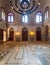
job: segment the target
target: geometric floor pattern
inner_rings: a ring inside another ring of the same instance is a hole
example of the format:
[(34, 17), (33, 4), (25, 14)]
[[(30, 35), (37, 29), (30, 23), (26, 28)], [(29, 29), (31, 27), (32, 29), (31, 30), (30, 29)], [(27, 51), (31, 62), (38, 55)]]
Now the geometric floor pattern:
[(50, 65), (50, 46), (48, 45), (49, 46), (45, 45), (47, 46), (43, 45), (39, 45), (27, 44), (23, 43), (25, 44), (20, 43), (22, 44), (17, 44), (15, 48), (11, 50), (13, 50), (13, 52), (11, 52), (11, 53), (3, 65)]

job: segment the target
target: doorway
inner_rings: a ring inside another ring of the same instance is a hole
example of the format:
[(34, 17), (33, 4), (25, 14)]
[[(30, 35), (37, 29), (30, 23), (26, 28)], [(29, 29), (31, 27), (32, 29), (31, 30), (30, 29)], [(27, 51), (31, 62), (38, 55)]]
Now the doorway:
[(9, 31), (9, 41), (13, 41), (14, 39), (14, 31), (12, 27)]
[(25, 26), (22, 30), (22, 41), (28, 41), (28, 31), (26, 27)]
[(3, 31), (4, 30), (0, 29), (0, 40), (3, 40)]
[(41, 28), (39, 26), (36, 30), (36, 39), (37, 41), (41, 41)]

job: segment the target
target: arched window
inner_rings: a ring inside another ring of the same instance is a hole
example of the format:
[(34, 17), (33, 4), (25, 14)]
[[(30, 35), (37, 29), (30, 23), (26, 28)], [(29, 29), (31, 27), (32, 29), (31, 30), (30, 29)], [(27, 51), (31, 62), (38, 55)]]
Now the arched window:
[(2, 11), (2, 20), (5, 21), (5, 12), (3, 8)]
[(49, 15), (49, 7), (46, 7), (45, 10), (44, 19), (47, 20)]
[(36, 15), (36, 23), (38, 23), (42, 22), (42, 13), (38, 12)]
[(14, 18), (13, 13), (8, 13), (8, 22), (13, 22), (14, 20)]
[(28, 15), (22, 15), (22, 21), (23, 23), (27, 23), (28, 21)]

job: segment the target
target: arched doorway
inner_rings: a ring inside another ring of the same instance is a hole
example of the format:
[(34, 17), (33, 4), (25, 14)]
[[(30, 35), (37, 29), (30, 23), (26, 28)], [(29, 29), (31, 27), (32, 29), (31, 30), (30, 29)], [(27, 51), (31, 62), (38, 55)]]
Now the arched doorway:
[(12, 28), (10, 28), (9, 33), (9, 41), (13, 41), (14, 39), (14, 29)]
[(3, 40), (3, 31), (4, 30), (0, 29), (0, 40)]
[(39, 26), (36, 30), (36, 39), (37, 41), (41, 41), (41, 28)]
[(48, 40), (49, 29), (48, 25), (46, 25), (44, 31), (44, 32), (45, 41), (49, 41)]
[(28, 41), (28, 31), (26, 27), (25, 26), (22, 30), (22, 41)]

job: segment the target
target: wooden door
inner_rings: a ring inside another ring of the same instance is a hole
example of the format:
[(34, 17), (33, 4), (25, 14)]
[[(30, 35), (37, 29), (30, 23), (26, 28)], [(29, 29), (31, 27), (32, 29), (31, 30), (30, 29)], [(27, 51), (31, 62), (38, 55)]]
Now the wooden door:
[(0, 40), (3, 40), (3, 31), (4, 30), (0, 29)]
[(37, 41), (41, 41), (41, 29), (39, 28), (37, 28), (36, 33), (36, 39)]
[(27, 28), (23, 28), (22, 33), (22, 41), (28, 41), (28, 32)]
[(13, 41), (14, 37), (14, 32), (12, 31), (10, 31), (9, 40), (12, 41)]

